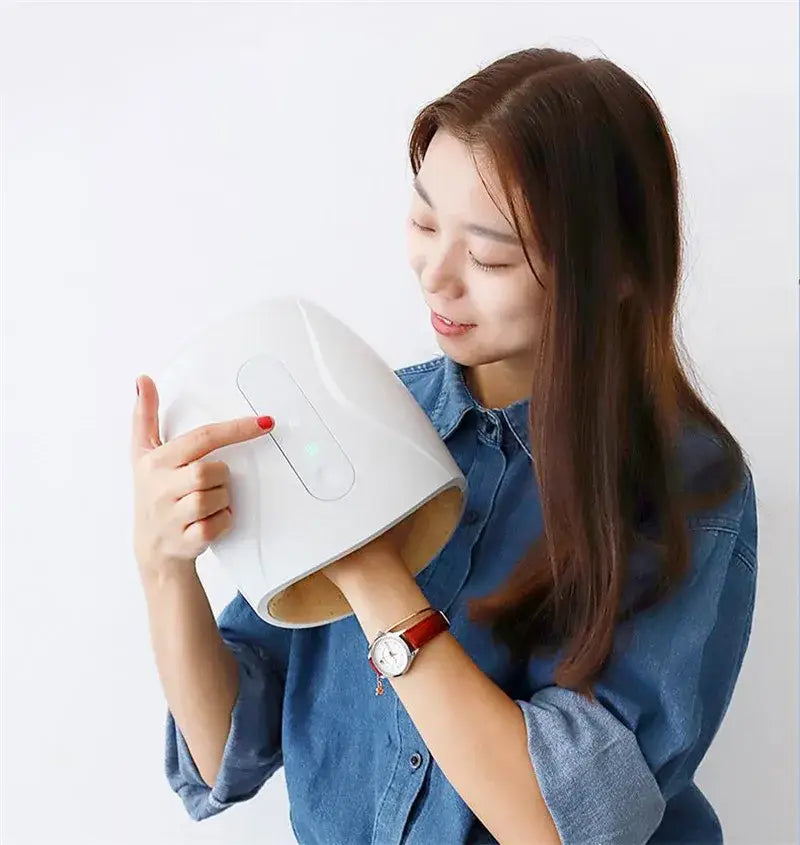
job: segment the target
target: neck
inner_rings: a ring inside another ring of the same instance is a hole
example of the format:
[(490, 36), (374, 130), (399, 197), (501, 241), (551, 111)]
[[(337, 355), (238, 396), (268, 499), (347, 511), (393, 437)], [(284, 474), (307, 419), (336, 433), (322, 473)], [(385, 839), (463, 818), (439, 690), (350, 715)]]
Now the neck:
[(474, 398), (485, 408), (503, 408), (517, 401), (530, 398), (532, 377), (532, 366), (529, 360), (503, 359), (488, 363), (462, 367), (465, 381)]

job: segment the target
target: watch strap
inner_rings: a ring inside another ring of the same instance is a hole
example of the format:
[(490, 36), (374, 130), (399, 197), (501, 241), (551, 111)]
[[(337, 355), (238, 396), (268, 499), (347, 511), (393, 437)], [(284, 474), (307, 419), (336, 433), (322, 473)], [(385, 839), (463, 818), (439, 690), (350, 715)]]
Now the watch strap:
[(423, 645), (435, 636), (449, 628), (449, 621), (445, 615), (441, 610), (437, 610), (402, 632), (402, 636), (411, 647), (412, 651), (416, 651)]

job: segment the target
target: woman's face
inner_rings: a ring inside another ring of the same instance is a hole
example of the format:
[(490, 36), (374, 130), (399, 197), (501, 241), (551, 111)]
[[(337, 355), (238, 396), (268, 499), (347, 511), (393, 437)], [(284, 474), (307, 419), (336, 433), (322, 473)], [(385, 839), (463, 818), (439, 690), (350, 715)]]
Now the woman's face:
[[(406, 225), (409, 262), (420, 280), (423, 296), (430, 310), (455, 322), (473, 324), (473, 328), (463, 334), (446, 335), (436, 331), (437, 342), (445, 353), (466, 367), (508, 359), (529, 360), (538, 340), (540, 314), (545, 293), (528, 266), (523, 250), (510, 223), (511, 214), (487, 165), (480, 165), (484, 178), (503, 211), (498, 210), (483, 185), (466, 145), (439, 129), (431, 141), (414, 185), (410, 210)], [(535, 248), (531, 244), (527, 250), (544, 285), (548, 283)], [(474, 262), (500, 266), (479, 267)]]

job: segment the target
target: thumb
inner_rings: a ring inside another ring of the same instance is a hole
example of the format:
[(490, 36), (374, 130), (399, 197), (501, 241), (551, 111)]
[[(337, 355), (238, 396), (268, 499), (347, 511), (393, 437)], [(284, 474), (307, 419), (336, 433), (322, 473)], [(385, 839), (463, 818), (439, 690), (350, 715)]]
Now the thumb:
[(134, 410), (132, 432), (132, 457), (135, 458), (162, 445), (159, 433), (158, 411), (159, 399), (156, 386), (152, 379), (145, 375), (141, 375), (136, 380), (138, 395)]

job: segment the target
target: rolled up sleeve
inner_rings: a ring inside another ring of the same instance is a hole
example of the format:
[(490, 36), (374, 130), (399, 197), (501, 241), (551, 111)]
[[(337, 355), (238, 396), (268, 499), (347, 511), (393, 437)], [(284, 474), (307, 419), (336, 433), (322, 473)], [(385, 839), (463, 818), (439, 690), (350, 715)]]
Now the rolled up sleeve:
[(618, 721), (601, 704), (591, 703), (574, 691), (556, 687), (546, 687), (528, 700), (517, 701), (525, 719), (529, 752), (543, 797), (551, 813), (563, 843), (602, 843), (606, 845), (629, 845), (646, 842), (658, 826), (663, 815), (665, 802), (659, 786), (642, 753), (634, 734)]
[(235, 657), (239, 668), (239, 689), (231, 715), (231, 725), (219, 771), (212, 789), (201, 776), (183, 735), (169, 709), (166, 718), (165, 770), (169, 786), (181, 799), (190, 818), (199, 821), (221, 812), (235, 803), (251, 799), (283, 763), (281, 741), (283, 700), (285, 684), (285, 662), (290, 630), (277, 628), (260, 619), (238, 593), (220, 616), (218, 624), (223, 640)]
[(529, 754), (544, 798), (563, 843), (603, 843), (607, 845), (646, 843), (662, 822), (669, 799), (690, 784), (728, 708), (750, 636), (756, 585), (756, 524), (751, 478), (743, 517), (744, 534), (719, 526), (694, 527), (692, 533), (690, 573), (677, 591), (660, 604), (639, 613), (617, 626), (613, 656), (593, 687), (595, 702), (571, 690), (555, 686), (542, 687), (528, 699), (515, 699), (525, 718)]

